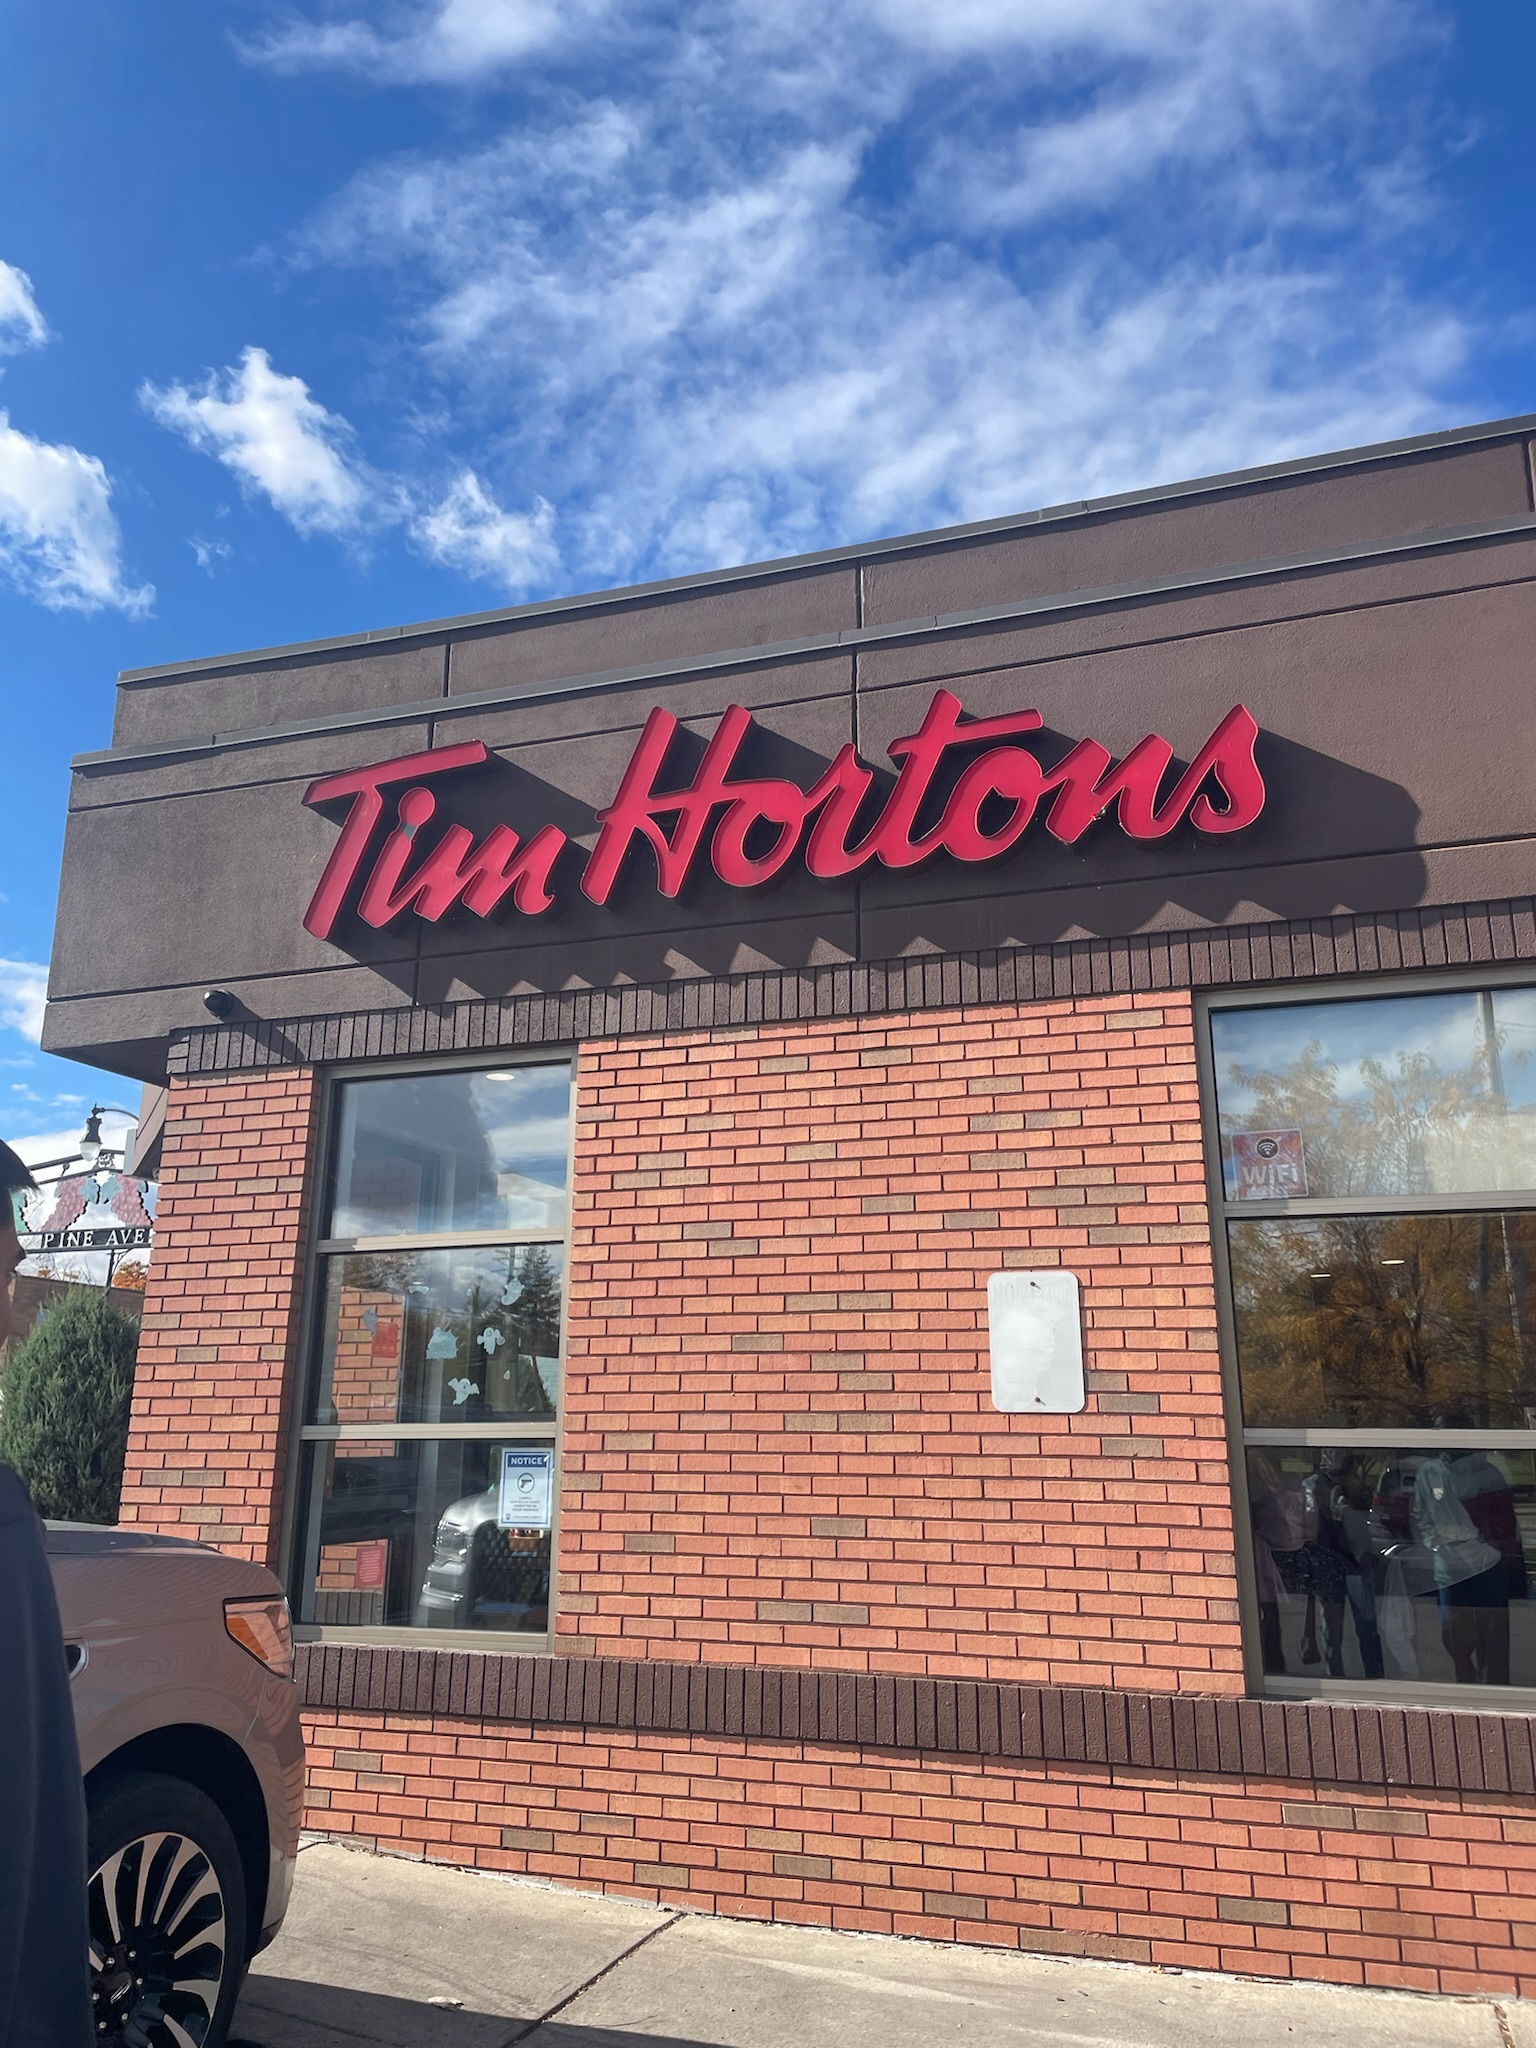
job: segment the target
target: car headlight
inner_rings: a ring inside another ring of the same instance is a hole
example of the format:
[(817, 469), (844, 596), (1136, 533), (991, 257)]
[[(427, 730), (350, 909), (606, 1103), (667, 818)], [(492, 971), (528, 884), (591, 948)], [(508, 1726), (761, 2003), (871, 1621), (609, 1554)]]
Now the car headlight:
[(435, 1537), (435, 1558), (446, 1562), (461, 1558), (467, 1551), (470, 1542), (466, 1531), (458, 1524), (445, 1520), (439, 1524)]
[(232, 1598), (224, 1601), (225, 1630), (236, 1643), (276, 1675), (285, 1678), (292, 1677), (293, 1651), (289, 1609), (285, 1598), (276, 1596), (268, 1598)]

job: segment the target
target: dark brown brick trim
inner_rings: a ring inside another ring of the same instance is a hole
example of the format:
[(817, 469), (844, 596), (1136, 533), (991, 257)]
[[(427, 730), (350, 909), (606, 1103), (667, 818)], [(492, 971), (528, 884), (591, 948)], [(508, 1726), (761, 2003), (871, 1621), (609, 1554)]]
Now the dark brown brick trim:
[(1263, 985), (1372, 972), (1536, 961), (1536, 898), (1451, 907), (1069, 942), (965, 954), (574, 991), (209, 1027), (175, 1035), (168, 1071), (187, 1076), (394, 1056), (649, 1035), (1135, 991)]
[(296, 1676), (309, 1708), (828, 1745), (926, 1751), (1016, 1760), (1358, 1785), (1536, 1796), (1536, 1718), (1519, 1714), (1267, 1701), (659, 1661), (378, 1648), (327, 1643), (298, 1646)]

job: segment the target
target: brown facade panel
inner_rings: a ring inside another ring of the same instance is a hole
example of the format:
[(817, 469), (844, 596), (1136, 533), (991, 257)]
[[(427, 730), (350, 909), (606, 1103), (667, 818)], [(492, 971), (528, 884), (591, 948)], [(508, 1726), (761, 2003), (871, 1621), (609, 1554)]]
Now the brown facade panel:
[(253, 729), (292, 720), (412, 704), (445, 695), (446, 647), (440, 638), (397, 648), (373, 644), (330, 655), (267, 660), (258, 655), (234, 672), (209, 676), (187, 675), (120, 686), (113, 739), (116, 747), (135, 747)]
[(1501, 511), (1517, 515), (1530, 507), (1523, 449), (1518, 440), (1357, 468), (1352, 473), (1305, 476), (1153, 506), (1142, 506), (999, 537), (883, 556), (865, 568), (864, 615), (869, 624), (960, 611), (994, 602), (1000, 589), (1021, 596), (1090, 588), (1374, 538), (1461, 526)]
[(449, 695), (464, 695), (507, 686), (599, 673), (627, 665), (679, 661), (728, 649), (764, 646), (843, 631), (858, 626), (857, 568), (850, 562), (683, 592), (589, 606), (574, 612), (455, 633), (449, 671)]
[[(620, 1658), (556, 1659), (501, 1653), (401, 1651), (314, 1642), (297, 1646), (296, 1674), (306, 1706), (347, 1712), (378, 1711), (512, 1724), (667, 1732), (721, 1740), (777, 1741), (814, 1747), (925, 1751), (940, 1757), (970, 1756), (1212, 1777), (1530, 1796), (1531, 1729), (1527, 1717), (1466, 1711), (1276, 1702), (914, 1678), (873, 1678), (722, 1665), (672, 1666)], [(1396, 1724), (1383, 1741), (1383, 1720)]]

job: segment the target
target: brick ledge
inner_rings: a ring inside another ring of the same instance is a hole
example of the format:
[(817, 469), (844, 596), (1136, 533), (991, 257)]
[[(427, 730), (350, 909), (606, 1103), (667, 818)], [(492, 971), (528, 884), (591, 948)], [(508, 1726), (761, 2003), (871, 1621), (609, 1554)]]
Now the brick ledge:
[(1074, 941), (988, 951), (615, 987), (388, 1008), (340, 1015), (239, 1021), (173, 1033), (168, 1071), (182, 1077), (415, 1054), (747, 1027), (1149, 991), (1283, 984), (1299, 980), (1536, 960), (1536, 899), (1523, 899)]
[(298, 1645), (295, 1674), (308, 1708), (674, 1733), (843, 1747), (920, 1750), (1018, 1760), (1451, 1791), (1536, 1795), (1536, 1718), (1525, 1714), (1248, 1699), (660, 1661), (382, 1648), (325, 1643)]

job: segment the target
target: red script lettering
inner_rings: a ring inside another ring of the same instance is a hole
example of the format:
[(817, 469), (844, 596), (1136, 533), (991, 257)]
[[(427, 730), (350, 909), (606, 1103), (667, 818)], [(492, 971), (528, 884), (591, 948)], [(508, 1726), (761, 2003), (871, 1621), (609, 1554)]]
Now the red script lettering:
[[(721, 882), (743, 889), (759, 886), (784, 869), (804, 843), (804, 866), (819, 879), (845, 879), (872, 864), (905, 870), (942, 853), (967, 864), (995, 860), (1018, 844), (1044, 806), (1044, 830), (1069, 845), (1112, 812), (1125, 836), (1144, 843), (1163, 839), (1184, 821), (1212, 836), (1236, 832), (1259, 818), (1267, 795), (1255, 753), (1259, 727), (1246, 707), (1234, 706), (1165, 793), (1175, 756), (1167, 741), (1149, 734), (1118, 762), (1096, 741), (1084, 738), (1050, 769), (1018, 741), (1044, 725), (1038, 710), (969, 720), (953, 693), (940, 689), (916, 732), (889, 745), (899, 771), (889, 795), (860, 837), (854, 836), (874, 788), (874, 772), (846, 745), (808, 791), (782, 778), (733, 778), (732, 770), (753, 722), (744, 707), (732, 706), (722, 715), (689, 782), (662, 784), (680, 726), (671, 712), (653, 709), (611, 804), (595, 815), (600, 832), (580, 878), (581, 891), (594, 904), (607, 905), (631, 855), (654, 867), (655, 887), (667, 898), (679, 896), (707, 839), (709, 865)], [(351, 799), (341, 832), (303, 922), (312, 935), (327, 940), (354, 891), (357, 916), (378, 928), (409, 911), (435, 924), (459, 903), (484, 918), (510, 897), (520, 913), (538, 915), (555, 903), (554, 869), (568, 842), (564, 831), (547, 824), (525, 843), (509, 824), (497, 824), (482, 842), (464, 825), (450, 822), (418, 860), (416, 839), (437, 817), (438, 795), (425, 781), (486, 762), (488, 749), (476, 740), (318, 779), (305, 794), (310, 806)], [(935, 824), (918, 831), (947, 752), (969, 750)], [(386, 808), (384, 790), (402, 783), (394, 821), (368, 864)]]

